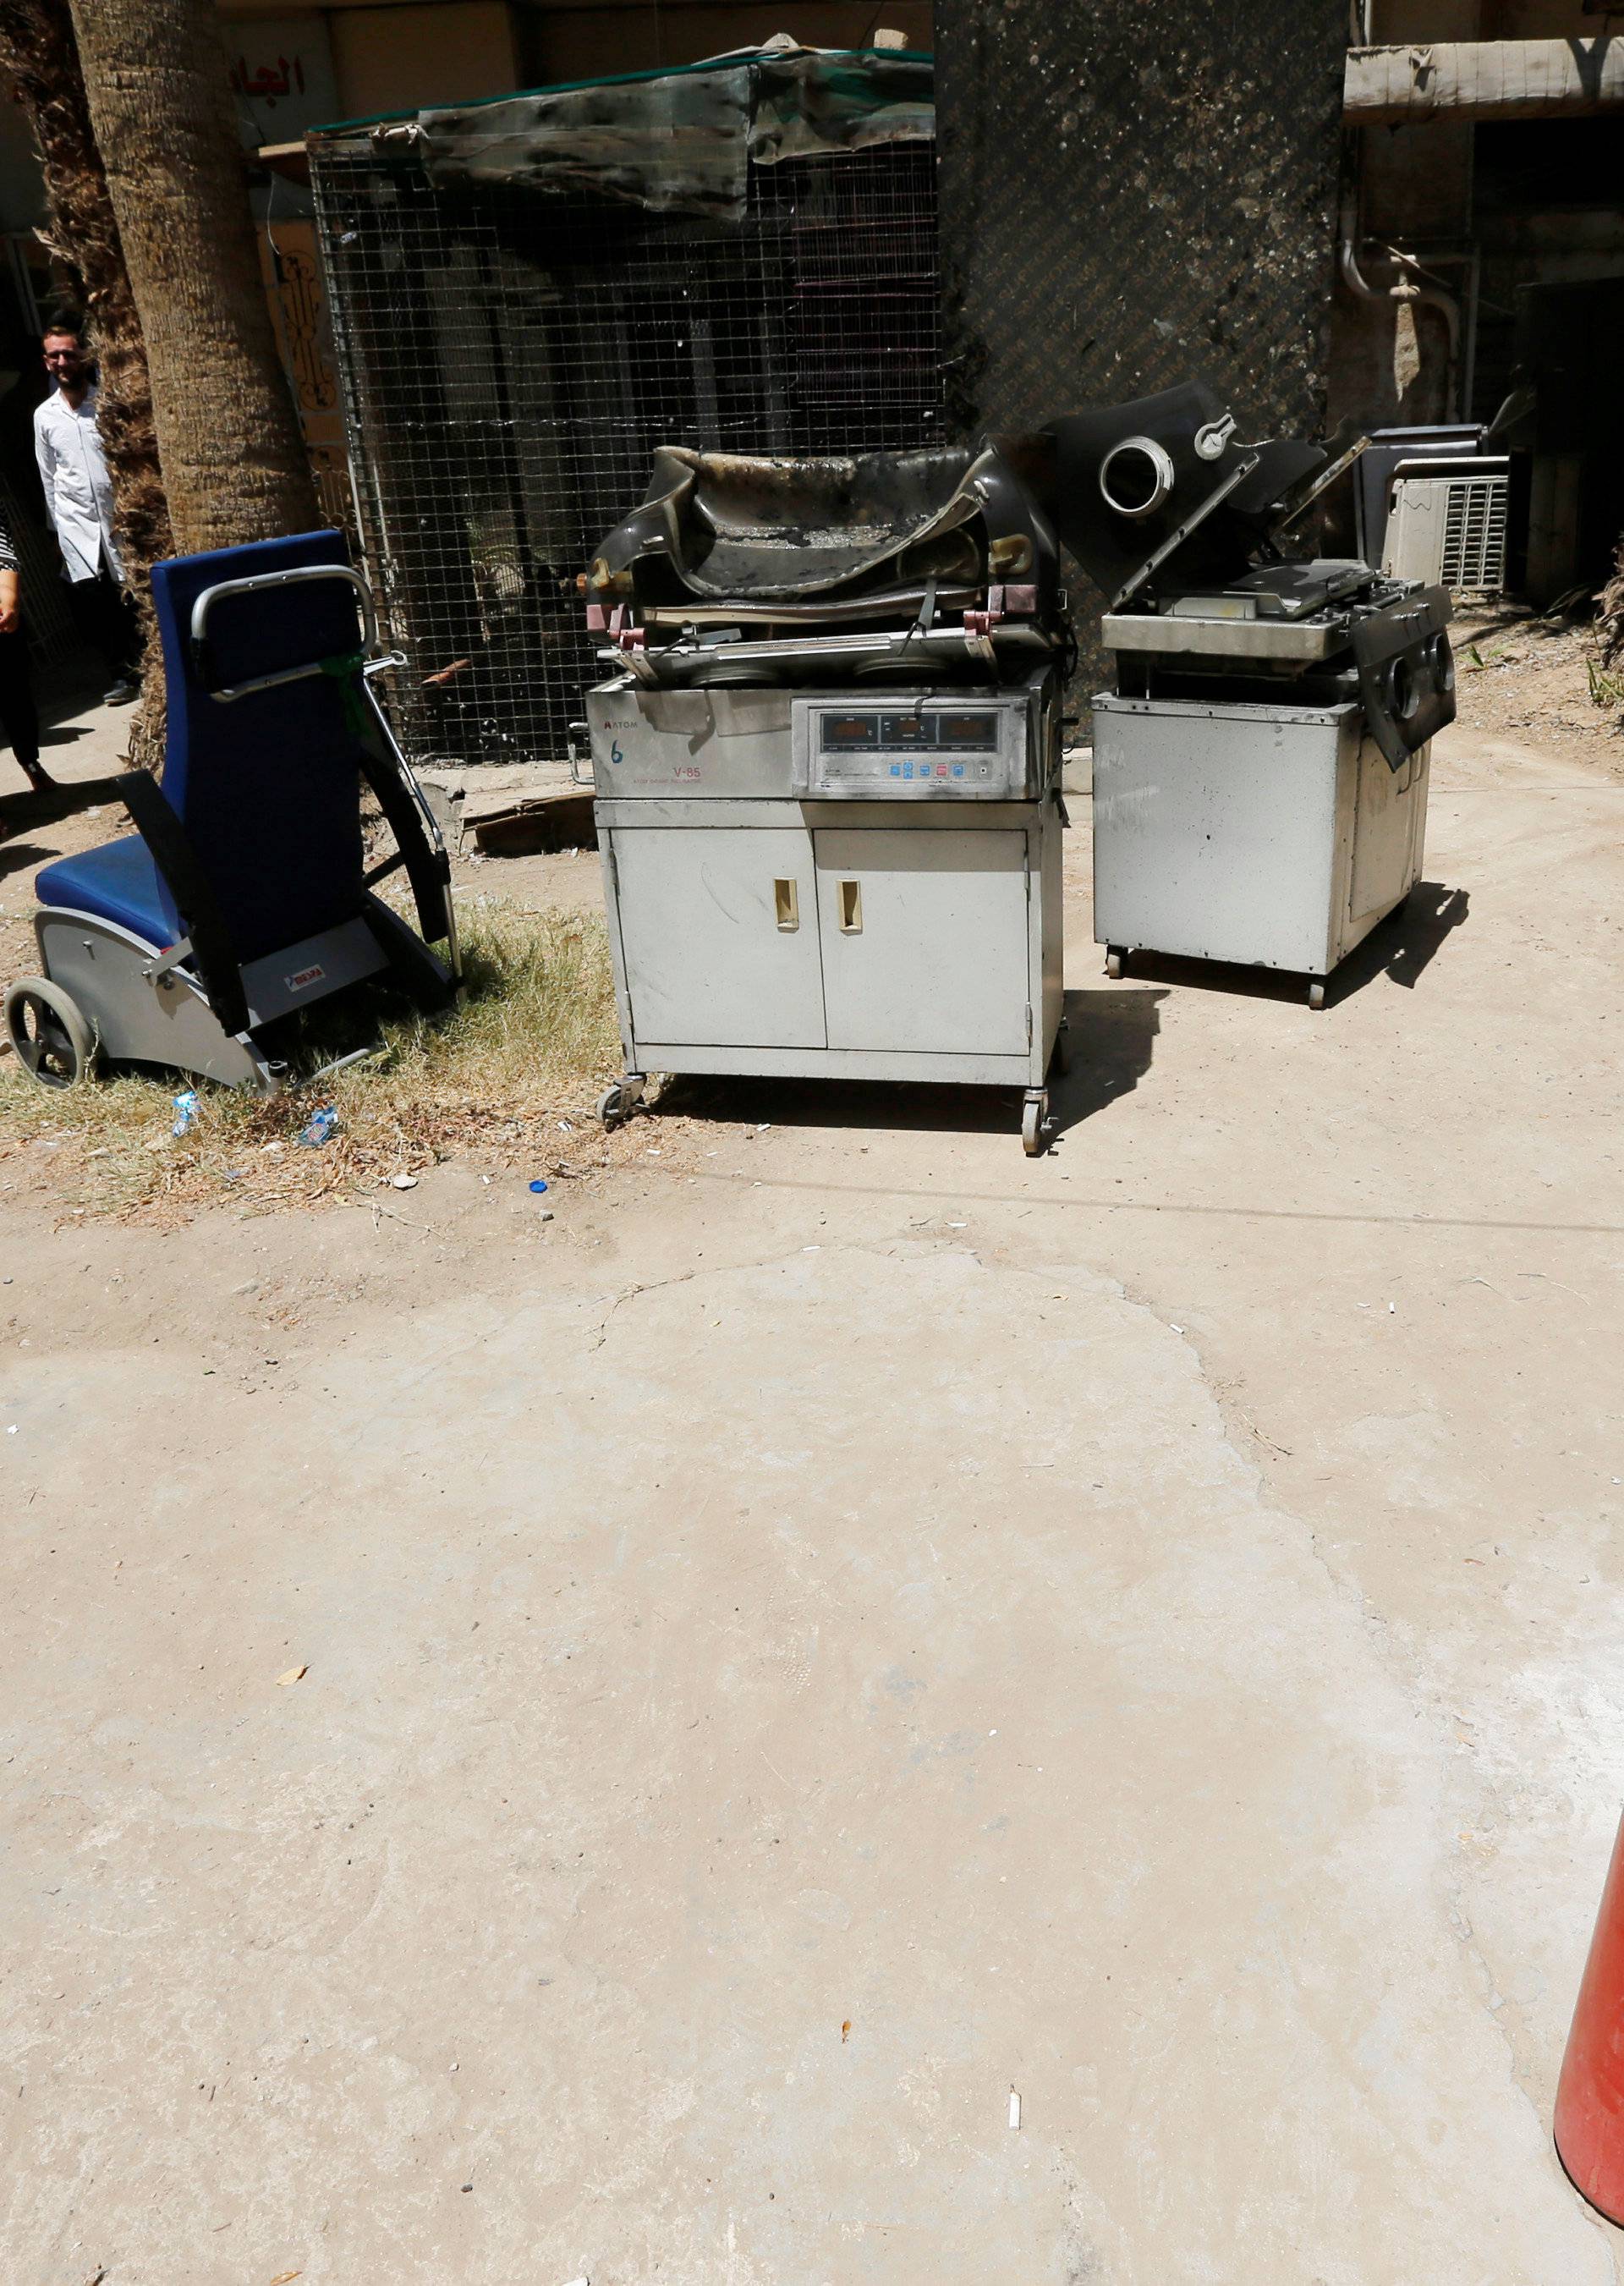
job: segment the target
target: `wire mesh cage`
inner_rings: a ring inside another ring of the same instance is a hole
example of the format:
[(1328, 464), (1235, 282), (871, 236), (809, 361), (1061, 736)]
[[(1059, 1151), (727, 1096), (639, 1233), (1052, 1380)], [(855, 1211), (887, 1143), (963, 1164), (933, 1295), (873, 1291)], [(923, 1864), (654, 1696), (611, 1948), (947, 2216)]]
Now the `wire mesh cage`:
[(643, 493), (656, 446), (792, 453), (918, 447), (941, 437), (934, 143), (919, 140), (749, 165), (742, 221), (723, 221), (504, 183), (439, 185), (363, 134), (314, 144), (312, 177), (343, 385), (358, 523), (390, 635), (409, 663), (395, 680), (396, 727), (413, 759), (504, 763), (565, 758), (584, 691), (600, 674), (577, 583), (599, 542)]

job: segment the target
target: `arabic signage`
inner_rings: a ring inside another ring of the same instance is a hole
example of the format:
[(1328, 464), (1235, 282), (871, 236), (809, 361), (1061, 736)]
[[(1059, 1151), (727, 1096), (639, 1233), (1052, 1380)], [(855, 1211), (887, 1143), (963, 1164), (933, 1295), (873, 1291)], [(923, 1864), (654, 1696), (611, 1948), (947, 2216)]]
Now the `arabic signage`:
[(339, 116), (341, 109), (328, 35), (324, 19), (313, 13), (281, 18), (241, 18), (228, 25), (230, 74), (245, 143), (251, 146), (299, 141), (310, 127), (330, 122)]

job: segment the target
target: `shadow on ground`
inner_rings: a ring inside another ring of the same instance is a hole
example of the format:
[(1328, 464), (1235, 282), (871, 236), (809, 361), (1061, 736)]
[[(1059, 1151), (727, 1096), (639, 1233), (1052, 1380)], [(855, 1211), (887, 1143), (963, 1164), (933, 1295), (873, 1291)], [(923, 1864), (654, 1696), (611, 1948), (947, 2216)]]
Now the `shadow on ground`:
[[(0, 882), (49, 863), (60, 853), (39, 842), (26, 839), (0, 839)], [(0, 804), (0, 832), (4, 827), (4, 806)]]
[[(1327, 980), (1326, 1006), (1332, 1009), (1383, 975), (1411, 989), (1447, 939), (1469, 916), (1469, 897), (1466, 890), (1423, 880), (1406, 901), (1373, 930)], [(1238, 964), (1203, 960), (1135, 950), (1131, 956), (1131, 974), (1180, 988), (1291, 1003), (1305, 1001), (1308, 979), (1296, 973)]]
[(17, 837), (44, 832), (68, 817), (107, 803), (117, 806), (118, 822), (114, 831), (132, 831), (123, 814), (115, 776), (58, 784), (46, 792), (25, 791), (0, 797), (0, 879), (34, 864), (43, 864), (63, 854), (60, 848)]
[[(650, 1115), (811, 1128), (879, 1129), (926, 1133), (1020, 1133), (1022, 1094), (1013, 1088), (829, 1079), (772, 1079), (680, 1076), (671, 1080), (650, 1108)], [(1150, 1066), (1164, 991), (1128, 988), (1066, 995), (1065, 1009), (1072, 1044), (1072, 1069), (1064, 1076), (1052, 1072), (1050, 1084), (1051, 1133), (1057, 1137), (1131, 1092)]]
[(1338, 971), (1328, 997), (1333, 1003), (1381, 974), (1411, 989), (1451, 933), (1466, 922), (1470, 904), (1467, 890), (1425, 881), (1417, 884), (1407, 900), (1366, 939)]
[(1167, 990), (1129, 988), (1066, 993), (1065, 1012), (1071, 1044), (1071, 1068), (1064, 1076), (1052, 1073), (1050, 1083), (1052, 1131), (1059, 1136), (1130, 1094), (1150, 1068), (1160, 1029), (1160, 1004), (1169, 997)]

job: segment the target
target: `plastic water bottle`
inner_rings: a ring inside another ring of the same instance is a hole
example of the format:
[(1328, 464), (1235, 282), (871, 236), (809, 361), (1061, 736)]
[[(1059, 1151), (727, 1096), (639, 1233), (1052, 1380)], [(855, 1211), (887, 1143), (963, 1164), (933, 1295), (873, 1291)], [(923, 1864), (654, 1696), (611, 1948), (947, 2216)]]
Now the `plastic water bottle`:
[(185, 1135), (196, 1121), (200, 1108), (198, 1096), (195, 1091), (188, 1089), (174, 1097), (173, 1103), (176, 1115), (171, 1131), (174, 1138), (178, 1139)]
[(297, 1139), (301, 1144), (310, 1147), (319, 1147), (327, 1142), (337, 1123), (336, 1107), (330, 1104), (316, 1109)]

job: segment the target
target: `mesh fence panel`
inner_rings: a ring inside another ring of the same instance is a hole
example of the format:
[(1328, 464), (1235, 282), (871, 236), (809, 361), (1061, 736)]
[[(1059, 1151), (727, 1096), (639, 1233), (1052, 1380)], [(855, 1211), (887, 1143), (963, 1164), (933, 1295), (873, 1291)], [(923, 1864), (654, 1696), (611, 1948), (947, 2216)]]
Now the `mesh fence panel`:
[(508, 763), (562, 757), (596, 665), (575, 581), (603, 537), (643, 493), (656, 446), (797, 453), (918, 446), (941, 435), (934, 146), (909, 143), (751, 169), (745, 218), (737, 227), (512, 186), (437, 188), (419, 169), (354, 136), (315, 146), (312, 177), (337, 347), (359, 530), (392, 639), (409, 659), (394, 691), (396, 727), (413, 758)]

